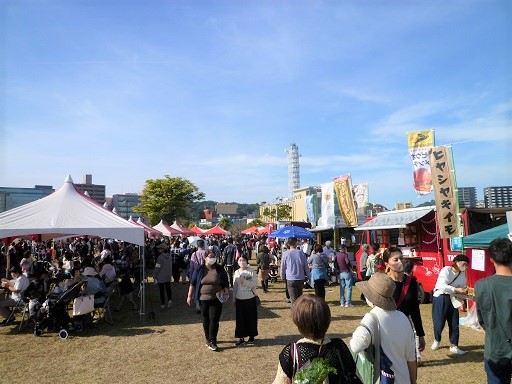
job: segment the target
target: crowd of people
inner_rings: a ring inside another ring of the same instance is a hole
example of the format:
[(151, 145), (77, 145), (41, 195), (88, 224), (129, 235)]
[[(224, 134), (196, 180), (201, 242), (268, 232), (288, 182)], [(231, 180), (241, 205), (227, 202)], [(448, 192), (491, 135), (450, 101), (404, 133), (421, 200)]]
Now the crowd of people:
[[(280, 354), (275, 383), (287, 383), (315, 357), (323, 357), (337, 372), (328, 374), (328, 382), (349, 382), (355, 371), (353, 356), (375, 343), (376, 337), (380, 343), (380, 374), (393, 379), (395, 383), (416, 383), (417, 367), (423, 363), (420, 354), (427, 346), (418, 300), (418, 283), (411, 273), (411, 265), (404, 261), (400, 248), (381, 249), (380, 244), (364, 245), (359, 267), (362, 279), (356, 283), (355, 262), (343, 244), (334, 249), (330, 240), (323, 245), (291, 238), (281, 242), (263, 237), (208, 237), (190, 244), (185, 236), (174, 239), (148, 239), (144, 250), (145, 260), (159, 289), (161, 310), (172, 307), (171, 282), (189, 284), (186, 303), (201, 314), (206, 345), (212, 351), (218, 350), (218, 335), (223, 305), (231, 303), (235, 306), (234, 346), (255, 345), (258, 334), (258, 303), (257, 286), (264, 293), (269, 292), (269, 278), (273, 267), (277, 268), (285, 286), (285, 301), (290, 303), (292, 320), (304, 338), (285, 346)], [(12, 243), (2, 249), (2, 270), (8, 270), (12, 278), (2, 277), (2, 288), (9, 294), (0, 303), (0, 315), (4, 318), (2, 325), (11, 323), (10, 308), (21, 300), (33, 277), (47, 288), (67, 279), (87, 281), (85, 293), (95, 295), (115, 284), (121, 296), (117, 309), (127, 300), (137, 309), (133, 296), (141, 279), (139, 265), (140, 250), (135, 246), (111, 240), (82, 238), (52, 242), (21, 241)], [(512, 324), (512, 299), (510, 287), (512, 276), (512, 241), (498, 238), (491, 244), (490, 253), (496, 268), (496, 276), (479, 281), (476, 288), (477, 296), (478, 320), (486, 330), (485, 367), (490, 383), (510, 383), (512, 350), (510, 339)], [(459, 316), (457, 295), (467, 295), (466, 269), (470, 259), (464, 255), (454, 257), (452, 264), (441, 269), (433, 294), (432, 317), (434, 326), (431, 350), (439, 349), (444, 324), (448, 322), (450, 345), (449, 350), (454, 356), (466, 353), (459, 346)], [(352, 307), (352, 285), (357, 285), (364, 300), (371, 308), (352, 335), (349, 348), (341, 339), (326, 336), (331, 319), (329, 307), (325, 301), (326, 287), (332, 283), (333, 273), (339, 283), (339, 305), (345, 308)], [(314, 295), (303, 295), (306, 286), (314, 288)], [(255, 269), (250, 265), (253, 257)]]

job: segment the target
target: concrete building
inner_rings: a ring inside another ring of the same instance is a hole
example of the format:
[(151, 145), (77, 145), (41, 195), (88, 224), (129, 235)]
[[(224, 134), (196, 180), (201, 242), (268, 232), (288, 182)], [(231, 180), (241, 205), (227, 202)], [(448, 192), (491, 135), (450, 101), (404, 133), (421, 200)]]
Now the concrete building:
[(412, 202), (397, 202), (395, 205), (395, 209), (397, 210), (401, 210), (413, 208), (413, 206)]
[(220, 215), (226, 216), (230, 216), (237, 215), (238, 208), (238, 204), (220, 203), (219, 203), (215, 205), (215, 212)]
[(136, 221), (141, 215), (133, 212), (133, 207), (139, 205), (140, 201), (140, 196), (135, 193), (127, 193), (125, 194), (114, 194), (112, 197), (112, 207), (116, 209), (117, 214), (127, 219), (132, 215), (132, 219)]
[(15, 208), (34, 201), (49, 195), (54, 192), (53, 186), (37, 185), (33, 188), (2, 187), (0, 187), (0, 212), (2, 212)]
[(485, 207), (489, 208), (512, 207), (512, 186), (496, 186), (492, 187), (488, 187), (484, 188), (484, 197)]
[(473, 208), (477, 206), (477, 202), (476, 189), (475, 187), (458, 187), (458, 193), (459, 207), (464, 208), (462, 207), (469, 208)]
[(84, 175), (83, 182), (82, 184), (74, 184), (78, 189), (84, 193), (87, 192), (90, 197), (97, 202), (102, 205), (105, 203), (105, 189), (106, 191), (105, 185), (97, 185), (92, 183), (92, 175)]

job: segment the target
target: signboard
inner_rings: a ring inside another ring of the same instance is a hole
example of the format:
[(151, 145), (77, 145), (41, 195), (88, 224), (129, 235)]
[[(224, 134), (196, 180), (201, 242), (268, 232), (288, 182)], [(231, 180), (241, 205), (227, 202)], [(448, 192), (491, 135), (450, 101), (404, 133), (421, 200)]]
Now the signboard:
[(419, 196), (425, 195), (431, 193), (433, 189), (431, 165), (429, 154), (434, 144), (434, 131), (432, 130), (425, 131), (413, 132), (408, 133), (408, 145), (409, 153), (413, 166), (413, 176), (414, 182), (413, 186)]
[(478, 249), (474, 249), (472, 250), (471, 261), (471, 267), (473, 270), (484, 271), (485, 271), (485, 251), (483, 250)]
[(335, 223), (334, 206), (334, 195), (333, 182), (321, 184), (321, 191), (322, 195), (321, 204), (321, 216), (318, 220), (318, 226), (325, 227), (334, 227)]
[(454, 238), (450, 238), (450, 247), (451, 251), (462, 251), (462, 237), (452, 237)]
[(354, 198), (356, 206), (357, 214), (358, 215), (364, 216), (366, 211), (366, 207), (368, 206), (369, 199), (368, 182), (363, 184), (357, 184), (353, 186)]
[(451, 152), (449, 148), (442, 146), (433, 148), (430, 157), (430, 162), (432, 166), (433, 186), (436, 205), (436, 209), (439, 228), (441, 238), (451, 238), (460, 236), (460, 225), (458, 204), (454, 172), (452, 168)]
[(333, 180), (334, 188), (336, 194), (339, 207), (343, 218), (347, 227), (357, 227), (358, 225), (355, 203), (351, 181), (350, 175), (346, 175), (337, 177)]

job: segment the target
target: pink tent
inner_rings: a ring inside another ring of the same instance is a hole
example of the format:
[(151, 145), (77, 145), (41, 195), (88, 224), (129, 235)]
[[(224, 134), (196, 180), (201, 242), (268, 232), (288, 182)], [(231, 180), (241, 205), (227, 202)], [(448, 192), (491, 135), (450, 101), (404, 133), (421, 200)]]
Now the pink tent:
[(175, 221), (170, 227), (180, 232), (180, 234), (182, 234), (188, 236), (192, 236), (196, 234), (196, 233), (187, 228), (184, 227), (179, 224)]
[(190, 229), (191, 231), (198, 235), (200, 235), (204, 234), (205, 231), (204, 230), (200, 228), (195, 225), (191, 228)]
[(173, 228), (161, 220), (158, 224), (151, 228), (158, 230), (159, 231), (165, 236), (169, 237), (182, 234), (179, 231)]
[(140, 225), (149, 231), (154, 231), (153, 236), (159, 236), (163, 235), (162, 232), (154, 228), (153, 228), (142, 221), (140, 217), (139, 217), (137, 221), (135, 222)]
[(128, 220), (128, 222), (130, 222), (142, 227), (143, 228), (146, 235), (153, 237), (162, 235), (163, 234), (159, 231), (146, 225), (145, 225), (141, 222), (135, 222), (133, 219), (131, 215)]
[(217, 224), (217, 225), (210, 229), (205, 232), (204, 231), (204, 235), (228, 235), (229, 233), (230, 232), (226, 231), (223, 229)]

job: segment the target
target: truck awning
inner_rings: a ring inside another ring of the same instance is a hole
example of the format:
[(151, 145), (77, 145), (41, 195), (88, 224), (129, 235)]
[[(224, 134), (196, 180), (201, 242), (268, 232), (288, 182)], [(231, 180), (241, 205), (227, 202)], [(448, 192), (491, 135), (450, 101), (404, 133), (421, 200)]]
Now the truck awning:
[(355, 228), (356, 231), (389, 229), (404, 228), (409, 224), (425, 216), (429, 213), (435, 210), (435, 206), (429, 206), (425, 207), (415, 208), (409, 209), (383, 212), (378, 214), (375, 218), (368, 222)]

